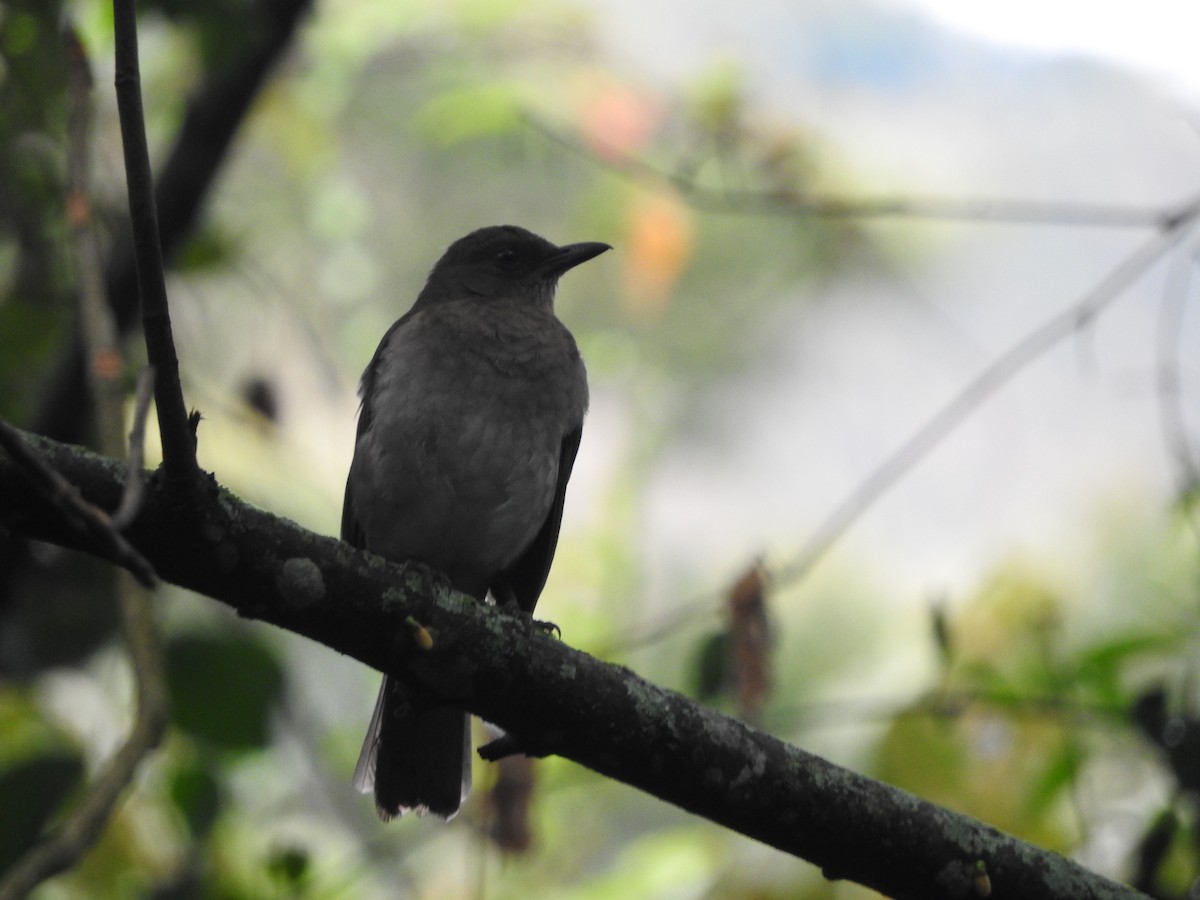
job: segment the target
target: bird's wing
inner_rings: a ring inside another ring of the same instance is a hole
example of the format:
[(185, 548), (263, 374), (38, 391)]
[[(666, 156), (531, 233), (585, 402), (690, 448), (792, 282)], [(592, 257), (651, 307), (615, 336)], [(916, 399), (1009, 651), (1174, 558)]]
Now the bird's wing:
[(344, 497), (341, 524), (341, 539), (354, 547), (365, 548), (364, 535), (354, 511), (353, 495), (348, 477)]
[[(352, 477), (348, 473), (345, 488), (341, 524), (341, 539), (354, 547), (365, 548), (365, 535), (355, 513), (354, 494), (352, 487)], [(360, 412), (355, 444), (369, 428), (371, 415), (368, 405), (364, 402)], [(373, 361), (364, 374), (362, 383), (365, 387), (374, 365)], [(366, 396), (365, 391), (361, 392)]]
[[(375, 413), (371, 401), (374, 396), (374, 386), (379, 362), (386, 347), (397, 331), (411, 319), (414, 311), (410, 310), (390, 327), (381, 340), (373, 356), (361, 376), (358, 392), (361, 402), (356, 434), (356, 444), (372, 426)], [(341, 538), (349, 544), (361, 548), (365, 547), (365, 536), (354, 512), (354, 499), (351, 488), (350, 478), (348, 476), (344, 497), (341, 528)]]
[(514, 596), (521, 610), (532, 614), (546, 581), (556, 548), (562, 517), (566, 489), (581, 440), (582, 430), (581, 424), (562, 439), (555, 495), (546, 519), (533, 540), (517, 560), (496, 578), (492, 593), (498, 597)]

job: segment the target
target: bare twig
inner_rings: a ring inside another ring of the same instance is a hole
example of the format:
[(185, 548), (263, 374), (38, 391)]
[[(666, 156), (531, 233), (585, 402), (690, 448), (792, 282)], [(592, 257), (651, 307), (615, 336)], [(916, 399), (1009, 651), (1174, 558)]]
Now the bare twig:
[(125, 488), (121, 501), (112, 517), (115, 526), (123, 531), (131, 524), (140, 506), (144, 490), (144, 449), (145, 427), (154, 386), (156, 372), (153, 366), (147, 366), (138, 375), (134, 412), (128, 440), (128, 452)]
[(77, 273), (80, 330), (88, 362), (86, 373), (94, 409), (95, 439), (101, 452), (116, 456), (123, 452), (122, 409), (124, 394), (122, 379), (124, 365), (116, 327), (105, 296), (100, 248), (94, 226), (90, 189), (91, 127), (93, 78), (84, 47), (73, 30), (67, 29), (66, 38), (71, 75), (67, 149), (68, 171), (68, 218), (71, 228)]
[[(1134, 253), (1070, 308), (1039, 326), (990, 365), (878, 467), (837, 507), (791, 562), (772, 574), (782, 582), (803, 577), (863, 513), (1000, 387), (1061, 340), (1091, 323), (1124, 289), (1179, 242), (1186, 229), (1200, 214), (1200, 200), (1192, 200), (1173, 208), (999, 200), (951, 200), (940, 198), (851, 198), (808, 195), (800, 191), (762, 191), (713, 188), (700, 183), (689, 168), (673, 173), (617, 150), (589, 145), (529, 114), (525, 123), (540, 135), (592, 163), (632, 178), (672, 185), (694, 207), (710, 211), (822, 217), (835, 219), (901, 217), (966, 221), (1156, 229), (1158, 234)], [(695, 601), (612, 643), (614, 647), (626, 649), (655, 642), (696, 617)], [(706, 604), (718, 598), (707, 593), (702, 599)]]
[(1182, 476), (1184, 487), (1200, 485), (1200, 466), (1197, 462), (1196, 454), (1189, 441), (1180, 402), (1180, 346), (1188, 300), (1193, 288), (1193, 271), (1198, 261), (1197, 253), (1194, 247), (1192, 252), (1181, 256), (1172, 267), (1165, 290), (1160, 312), (1157, 340), (1158, 372), (1157, 378), (1160, 413), (1166, 445)]
[[(1179, 474), (1181, 492), (1193, 492), (1200, 489), (1200, 462), (1190, 440), (1181, 397), (1180, 380), (1181, 359), (1180, 351), (1188, 298), (1193, 291), (1193, 271), (1198, 261), (1197, 251), (1194, 247), (1191, 252), (1180, 256), (1171, 270), (1161, 305), (1157, 338), (1157, 383), (1160, 421), (1167, 450)], [(1187, 519), (1200, 537), (1200, 523), (1190, 514)]]
[(953, 720), (972, 712), (982, 712), (1010, 717), (1015, 720), (1045, 719), (1058, 722), (1065, 728), (1080, 728), (1128, 731), (1128, 707), (1124, 705), (1081, 701), (1065, 696), (1025, 694), (1013, 691), (966, 687), (962, 688), (940, 688), (924, 695), (869, 698), (846, 697), (778, 707), (772, 710), (772, 722), (786, 722), (790, 728), (801, 722), (805, 730), (887, 725), (901, 718), (938, 718)]
[[(1081, 328), (1087, 327), (1094, 319), (1121, 296), (1122, 292), (1189, 233), (1188, 227), (1200, 216), (1200, 199), (1192, 200), (1172, 210), (1156, 212), (1150, 219), (1161, 224), (1159, 233), (1142, 245), (1069, 308), (1035, 328), (987, 367), (864, 479), (823, 522), (790, 562), (770, 572), (779, 584), (803, 578), (855, 522), (922, 459), (988, 399), (1038, 357)], [(715, 618), (718, 593), (704, 595), (615, 640), (599, 654), (603, 656), (654, 643), (676, 632), (682, 624), (697, 621), (697, 604), (706, 604)]]
[(524, 117), (528, 127), (554, 143), (596, 165), (629, 177), (673, 187), (695, 208), (715, 212), (816, 217), (834, 219), (885, 218), (909, 218), (1002, 223), (1094, 226), (1109, 228), (1172, 228), (1172, 215), (1154, 207), (1107, 204), (1051, 202), (998, 199), (960, 199), (905, 197), (852, 198), (806, 194), (799, 185), (796, 190), (768, 189), (761, 190), (716, 188), (700, 183), (689, 167), (673, 173), (613, 148), (598, 147), (593, 140), (587, 145), (530, 114)]
[(1187, 234), (1186, 225), (1195, 219), (1200, 210), (1195, 202), (1162, 219), (1174, 224), (1143, 244), (1078, 301), (1025, 336), (978, 375), (877, 467), (833, 512), (790, 562), (773, 573), (782, 582), (803, 577), (861, 515), (970, 415), (998, 390), (1056, 344), (1089, 323), (1152, 265), (1160, 259)]
[(75, 527), (89, 536), (98, 549), (98, 553), (130, 571), (146, 587), (155, 587), (158, 579), (152, 566), (114, 527), (108, 514), (86, 501), (75, 487), (42, 460), (34, 450), (25, 442), (20, 433), (5, 421), (0, 418), (0, 446), (22, 469), (47, 500)]
[(122, 136), (144, 332), (149, 360), (156, 370), (155, 399), (163, 450), (163, 466), (169, 478), (177, 482), (193, 483), (198, 476), (194, 436), (190, 427), (179, 378), (179, 368), (171, 327), (157, 217), (141, 97), (135, 6), (134, 0), (114, 0), (114, 27), (116, 70), (115, 82)]

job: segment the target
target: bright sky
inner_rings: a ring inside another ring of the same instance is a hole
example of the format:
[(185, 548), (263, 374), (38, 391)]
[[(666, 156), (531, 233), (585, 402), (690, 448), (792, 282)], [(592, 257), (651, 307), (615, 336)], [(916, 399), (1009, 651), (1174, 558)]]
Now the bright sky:
[(1125, 63), (1165, 77), (1169, 84), (1195, 102), (1200, 102), (1200, 0), (1110, 0), (1101, 3), (1094, 0), (891, 0), (897, 5), (921, 9), (949, 26), (995, 41), (1050, 51), (1080, 51)]

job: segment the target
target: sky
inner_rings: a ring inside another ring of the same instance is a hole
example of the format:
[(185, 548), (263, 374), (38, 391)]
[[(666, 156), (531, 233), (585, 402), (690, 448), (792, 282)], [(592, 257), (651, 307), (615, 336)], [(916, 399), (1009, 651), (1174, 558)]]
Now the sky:
[(1101, 4), (1088, 0), (890, 0), (894, 7), (920, 10), (945, 25), (995, 43), (1010, 44), (1048, 52), (1081, 52), (1117, 61), (1164, 78), (1168, 86), (1200, 104), (1200, 53), (1196, 53), (1196, 37), (1200, 32), (1200, 4), (1194, 0), (1120, 0)]

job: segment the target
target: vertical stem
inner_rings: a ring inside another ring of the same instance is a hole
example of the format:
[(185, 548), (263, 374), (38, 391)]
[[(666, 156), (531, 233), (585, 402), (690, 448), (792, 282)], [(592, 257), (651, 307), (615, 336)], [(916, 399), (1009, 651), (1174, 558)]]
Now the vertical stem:
[(115, 63), (115, 84), (123, 144), (138, 286), (142, 309), (143, 327), (149, 360), (156, 370), (155, 401), (163, 451), (163, 467), (171, 481), (194, 482), (198, 473), (195, 454), (195, 438), (189, 424), (179, 379), (179, 367), (171, 328), (151, 170), (145, 130), (138, 57), (135, 0), (114, 0)]

